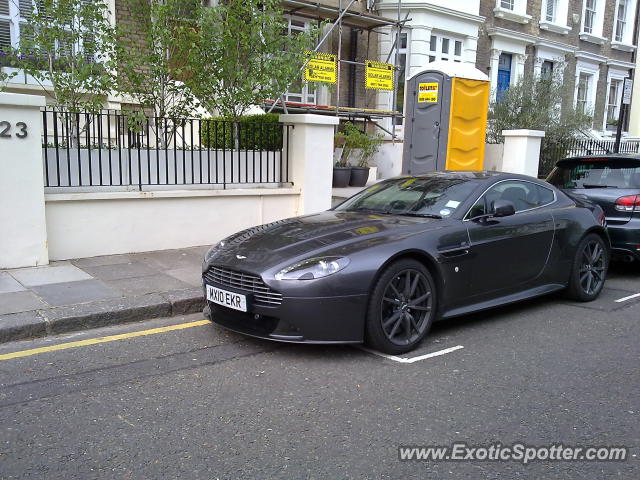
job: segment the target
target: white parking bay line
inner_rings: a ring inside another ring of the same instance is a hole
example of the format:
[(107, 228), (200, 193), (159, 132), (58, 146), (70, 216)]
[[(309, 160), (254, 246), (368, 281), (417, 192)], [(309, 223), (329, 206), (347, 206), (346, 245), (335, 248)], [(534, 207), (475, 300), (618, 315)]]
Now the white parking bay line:
[(363, 346), (356, 346), (360, 349), (372, 354), (397, 362), (402, 363), (412, 363), (430, 358), (447, 354), (460, 349), (465, 348), (461, 345), (457, 346), (430, 353), (409, 358), (400, 357), (383, 353), (367, 348)]
[(634, 298), (640, 297), (640, 293), (638, 293), (625, 297), (615, 300), (616, 303), (620, 303), (625, 301), (630, 300)]

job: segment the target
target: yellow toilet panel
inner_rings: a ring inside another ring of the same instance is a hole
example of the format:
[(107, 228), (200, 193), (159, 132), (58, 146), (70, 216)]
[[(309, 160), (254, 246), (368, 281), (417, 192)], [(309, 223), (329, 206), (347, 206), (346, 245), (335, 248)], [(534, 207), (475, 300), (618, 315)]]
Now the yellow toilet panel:
[(489, 82), (459, 78), (452, 78), (452, 89), (446, 163), (446, 170), (482, 170), (484, 166), (484, 158), (489, 92)]

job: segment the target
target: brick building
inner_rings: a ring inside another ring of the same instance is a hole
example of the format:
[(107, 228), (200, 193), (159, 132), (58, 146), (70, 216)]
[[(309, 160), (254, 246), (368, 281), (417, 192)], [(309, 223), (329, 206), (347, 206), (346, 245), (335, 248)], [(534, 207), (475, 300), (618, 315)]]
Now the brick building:
[(487, 18), (479, 33), (476, 67), (490, 75), (492, 86), (492, 98), (499, 97), (504, 90), (524, 75), (554, 75), (561, 79), (566, 87), (565, 104), (572, 104), (593, 116), (593, 130), (608, 136), (614, 129), (613, 125), (617, 120), (624, 78), (631, 76), (634, 69), (637, 40), (637, 0), (480, 0), (480, 15)]

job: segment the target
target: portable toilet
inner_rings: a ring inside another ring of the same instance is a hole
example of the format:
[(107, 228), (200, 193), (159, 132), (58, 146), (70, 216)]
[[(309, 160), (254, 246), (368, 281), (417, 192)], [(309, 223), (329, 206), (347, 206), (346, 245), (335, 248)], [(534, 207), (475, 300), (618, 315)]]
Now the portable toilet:
[(405, 118), (402, 173), (407, 174), (416, 174), (436, 170), (483, 170), (485, 141), (490, 84), (488, 76), (470, 64), (445, 61), (437, 61), (429, 64), (429, 68), (413, 75), (406, 81), (404, 110)]

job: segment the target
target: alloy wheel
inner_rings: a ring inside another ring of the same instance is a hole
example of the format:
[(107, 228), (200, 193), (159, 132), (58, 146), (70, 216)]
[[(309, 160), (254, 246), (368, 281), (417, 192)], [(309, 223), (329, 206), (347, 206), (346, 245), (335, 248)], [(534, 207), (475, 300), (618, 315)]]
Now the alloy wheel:
[(433, 301), (432, 286), (424, 274), (417, 270), (409, 269), (400, 272), (389, 281), (384, 291), (381, 308), (381, 323), (383, 332), (390, 341), (397, 345), (406, 345), (412, 343), (422, 336), (429, 323)]
[(583, 250), (581, 260), (581, 265), (579, 271), (579, 279), (581, 288), (587, 295), (591, 295), (599, 289), (605, 280), (605, 276), (606, 262), (603, 248), (599, 241), (593, 240), (586, 244)]

